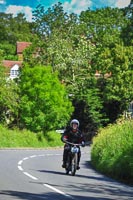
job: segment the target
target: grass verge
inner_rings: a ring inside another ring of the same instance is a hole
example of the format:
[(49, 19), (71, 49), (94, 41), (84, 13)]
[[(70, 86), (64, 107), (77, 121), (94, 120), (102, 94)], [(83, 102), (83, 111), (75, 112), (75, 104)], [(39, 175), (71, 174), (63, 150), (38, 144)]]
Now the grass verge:
[(99, 171), (111, 177), (126, 183), (133, 185), (133, 121), (125, 121), (125, 122), (121, 124), (111, 125), (106, 128), (100, 130), (98, 134), (93, 140), (93, 142), (91, 152), (91, 161), (93, 166)]
[(5, 127), (1, 125), (0, 126), (0, 148), (36, 148), (54, 147), (59, 146), (63, 146), (63, 145), (60, 139), (61, 135), (60, 134), (53, 131), (49, 132), (48, 133), (44, 135), (43, 133), (38, 133), (36, 134), (32, 132), (25, 130), (21, 131), (17, 129), (11, 130), (10, 130)]

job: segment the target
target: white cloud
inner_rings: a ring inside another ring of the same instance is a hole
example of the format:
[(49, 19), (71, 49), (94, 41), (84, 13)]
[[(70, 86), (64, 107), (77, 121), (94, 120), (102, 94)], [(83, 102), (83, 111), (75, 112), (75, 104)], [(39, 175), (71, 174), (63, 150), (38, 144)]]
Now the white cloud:
[(88, 9), (89, 6), (90, 8), (92, 3), (91, 0), (81, 0), (83, 1), (79, 0), (72, 0), (71, 2), (65, 1), (67, 2), (64, 2), (63, 6), (65, 11), (66, 11), (70, 13), (73, 13), (71, 12), (78, 14), (80, 14), (80, 12)]
[(25, 14), (26, 19), (31, 22), (32, 20), (32, 8), (27, 6), (23, 7), (25, 6), (19, 6), (12, 5), (8, 6), (5, 12), (8, 13), (12, 13), (14, 17), (15, 16), (19, 13), (20, 13), (20, 12)]
[(126, 7), (130, 4), (131, 0), (117, 0), (116, 5), (116, 7), (122, 8)]
[(94, 6), (95, 7), (101, 7), (107, 5), (113, 7), (123, 8), (126, 7), (130, 4), (131, 0), (106, 0), (108, 1), (100, 0), (81, 0), (83, 1), (79, 0), (72, 0), (69, 2), (68, 0), (64, 2), (63, 6), (65, 11), (70, 12), (68, 13), (74, 12), (72, 13), (80, 14), (82, 10), (83, 11), (88, 9), (89, 6), (90, 8)]
[(4, 0), (0, 0), (0, 4), (5, 4), (6, 2)]

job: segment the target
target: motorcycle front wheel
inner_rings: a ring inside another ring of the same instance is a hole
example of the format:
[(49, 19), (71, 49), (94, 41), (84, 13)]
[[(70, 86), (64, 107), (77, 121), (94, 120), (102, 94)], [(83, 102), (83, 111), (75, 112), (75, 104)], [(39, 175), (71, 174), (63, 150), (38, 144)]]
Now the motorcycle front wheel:
[(70, 174), (69, 173), (71, 170), (71, 163), (70, 156), (68, 156), (67, 158), (66, 165), (66, 169), (65, 167), (66, 173), (66, 174)]
[(72, 159), (71, 169), (71, 173), (73, 177), (74, 176), (76, 172), (77, 168), (77, 164), (78, 158), (77, 153), (75, 153)]

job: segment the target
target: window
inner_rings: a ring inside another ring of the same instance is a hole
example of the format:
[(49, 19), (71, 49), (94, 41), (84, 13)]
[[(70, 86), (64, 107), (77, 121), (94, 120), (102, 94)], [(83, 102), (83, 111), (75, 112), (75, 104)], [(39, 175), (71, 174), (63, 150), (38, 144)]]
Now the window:
[(13, 79), (18, 77), (19, 73), (19, 67), (16, 63), (10, 70), (10, 78)]
[(11, 70), (11, 71), (10, 75), (13, 76), (18, 76), (19, 73), (18, 70)]

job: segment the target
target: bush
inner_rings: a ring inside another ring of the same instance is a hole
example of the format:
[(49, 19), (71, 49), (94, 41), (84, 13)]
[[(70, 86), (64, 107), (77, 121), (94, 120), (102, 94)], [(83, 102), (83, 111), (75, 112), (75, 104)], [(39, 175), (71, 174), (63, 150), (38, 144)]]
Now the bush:
[(125, 122), (121, 124), (111, 125), (106, 128), (100, 130), (98, 134), (93, 140), (93, 142), (91, 154), (91, 161), (93, 166), (98, 170), (112, 177), (123, 181), (127, 183), (133, 183), (133, 122), (125, 121), (127, 122)]
[(21, 73), (19, 86), (20, 88), (20, 114), (19, 112), (20, 118), (20, 123), (21, 127), (37, 133), (40, 132), (46, 132), (60, 128), (64, 127), (69, 119), (73, 111), (72, 102), (68, 99), (68, 95), (65, 86), (61, 84), (58, 78), (58, 74), (52, 72), (52, 68), (49, 66), (43, 66), (37, 65), (39, 66), (30, 67), (27, 65), (25, 65), (22, 70)]
[(23, 148), (27, 147), (32, 148), (42, 148), (56, 146), (62, 146), (62, 143), (60, 139), (60, 135), (53, 131), (54, 132), (48, 132), (44, 137), (43, 133), (36, 133), (36, 134), (30, 131), (25, 130), (21, 131), (17, 130), (19, 129), (10, 130), (0, 125), (0, 148), (19, 148), (23, 147)]

